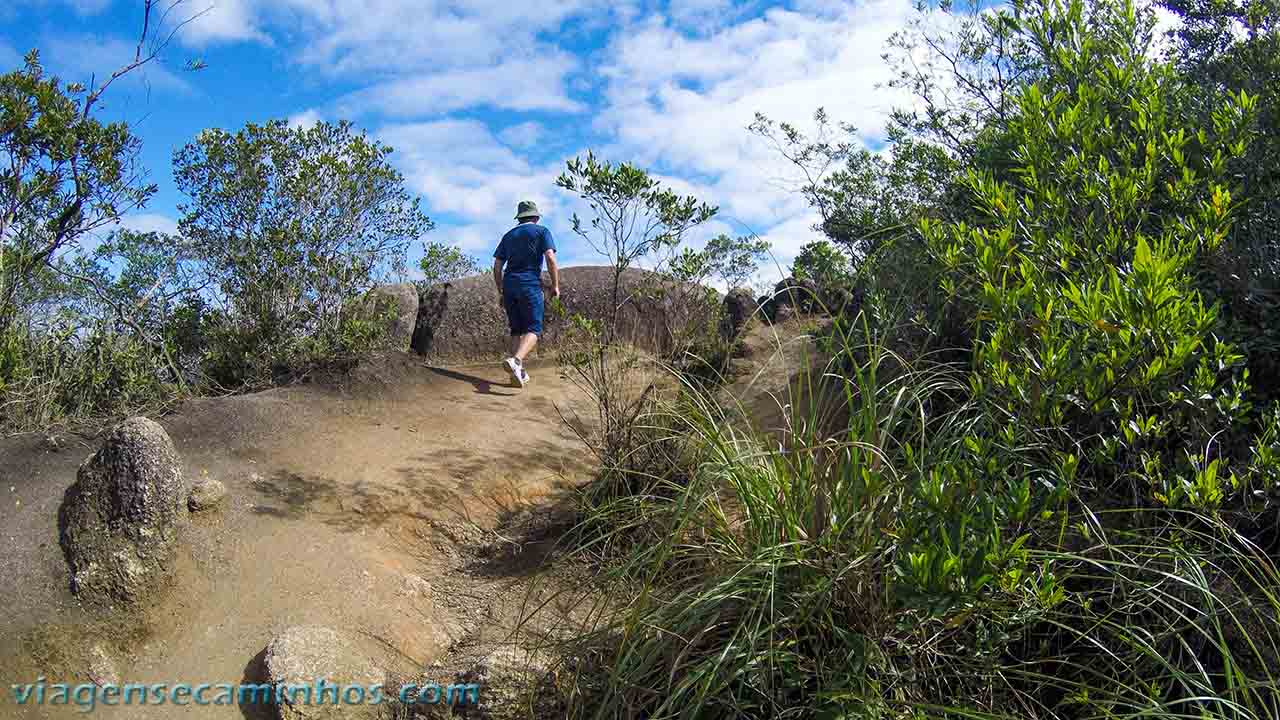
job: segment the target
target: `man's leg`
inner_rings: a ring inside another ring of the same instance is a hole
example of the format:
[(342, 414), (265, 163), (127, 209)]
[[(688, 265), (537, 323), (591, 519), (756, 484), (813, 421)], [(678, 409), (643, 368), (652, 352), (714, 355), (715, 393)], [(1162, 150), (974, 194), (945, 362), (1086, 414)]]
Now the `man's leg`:
[(504, 359), (503, 365), (516, 383), (521, 384), (520, 377), (522, 373), (520, 366), (520, 360), (515, 359), (519, 348), (522, 335), (526, 331), (520, 307), (510, 292), (504, 292), (503, 303), (507, 316), (510, 330), (509, 353), (508, 357)]
[(516, 341), (516, 348), (512, 355), (523, 365), (526, 356), (533, 350), (536, 345), (538, 338), (537, 334), (529, 332), (512, 339)]
[(520, 314), (523, 324), (518, 346), (514, 354), (515, 358), (523, 365), (525, 358), (534, 348), (542, 331), (543, 311), (543, 299), (540, 287), (526, 288), (518, 297)]

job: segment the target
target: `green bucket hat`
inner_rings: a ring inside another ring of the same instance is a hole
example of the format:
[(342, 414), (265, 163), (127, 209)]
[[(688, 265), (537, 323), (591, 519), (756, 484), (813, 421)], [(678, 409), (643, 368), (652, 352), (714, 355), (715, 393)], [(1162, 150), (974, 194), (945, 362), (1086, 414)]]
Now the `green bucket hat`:
[(532, 201), (520, 201), (518, 205), (517, 213), (515, 217), (519, 220), (531, 217), (541, 217), (541, 214), (536, 204)]

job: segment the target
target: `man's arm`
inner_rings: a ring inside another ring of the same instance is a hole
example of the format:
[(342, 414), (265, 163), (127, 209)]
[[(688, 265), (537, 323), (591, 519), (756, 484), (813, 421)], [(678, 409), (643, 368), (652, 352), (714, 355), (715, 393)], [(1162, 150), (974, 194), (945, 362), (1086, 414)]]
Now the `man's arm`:
[(554, 249), (547, 249), (545, 254), (548, 270), (551, 280), (551, 297), (556, 299), (560, 294), (559, 271)]
[(494, 259), (492, 271), (494, 280), (500, 300), (503, 294), (503, 275), (502, 273), (504, 262), (501, 258), (494, 257)]

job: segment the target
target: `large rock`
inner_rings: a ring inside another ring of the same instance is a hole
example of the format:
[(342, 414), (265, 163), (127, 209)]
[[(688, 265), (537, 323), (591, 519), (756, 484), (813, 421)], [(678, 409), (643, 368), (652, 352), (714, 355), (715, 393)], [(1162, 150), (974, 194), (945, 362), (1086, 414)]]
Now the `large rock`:
[(776, 324), (781, 324), (791, 321), (797, 314), (796, 306), (792, 304), (783, 304), (776, 307), (773, 313), (772, 322)]
[(463, 683), (479, 684), (477, 711), (478, 717), (488, 720), (514, 720), (527, 717), (543, 718), (563, 715), (564, 710), (554, 689), (554, 679), (544, 658), (517, 648), (499, 648), (458, 678)]
[[(490, 273), (431, 286), (421, 294), (412, 348), (433, 362), (453, 362), (498, 359), (507, 353), (510, 340), (508, 324)], [(708, 317), (705, 308), (676, 301), (673, 297), (695, 298), (698, 293), (667, 293), (663, 299), (653, 299), (651, 290), (662, 285), (653, 273), (632, 269), (622, 276), (616, 337), (652, 351), (665, 351), (671, 344), (669, 328), (682, 328), (692, 319)], [(544, 331), (535, 353), (542, 357), (553, 357), (571, 327), (568, 319), (575, 314), (603, 323), (611, 316), (613, 271), (611, 267), (582, 266), (561, 269), (561, 314), (556, 312), (549, 300), (544, 314)], [(543, 285), (549, 287), (550, 279), (544, 272)]]
[[(281, 720), (315, 720), (323, 718), (354, 718), (367, 719), (384, 717), (393, 704), (376, 705), (368, 701), (373, 695), (369, 688), (384, 685), (386, 676), (367, 655), (363, 654), (348, 637), (328, 627), (314, 626), (296, 626), (288, 629), (271, 641), (266, 650), (265, 661), (267, 680), (273, 687), (273, 695), (277, 700), (275, 705)], [(333, 686), (340, 695), (335, 703), (334, 691)]]
[(724, 311), (727, 334), (730, 338), (737, 337), (747, 323), (755, 313), (757, 308), (756, 301), (749, 290), (742, 288), (734, 288), (727, 293), (724, 302)]
[(824, 289), (822, 295), (822, 302), (826, 313), (834, 317), (855, 318), (861, 309), (863, 300), (863, 293), (861, 288), (832, 287)]
[(419, 688), (432, 688), (414, 703), (414, 693), (407, 698), (418, 718), (435, 719), (461, 716), (483, 720), (524, 720), (528, 718), (546, 718), (567, 717), (565, 703), (546, 658), (515, 647), (503, 647), (494, 650), (469, 665), (465, 670), (451, 674), (443, 670), (430, 671), (416, 683)]
[(103, 607), (132, 602), (167, 585), (172, 578), (172, 562), (176, 549), (176, 524), (185, 514), (182, 478), (178, 455), (169, 436), (156, 422), (136, 416), (120, 424), (110, 432), (99, 451), (81, 465), (75, 483), (66, 491), (59, 513), (60, 542), (70, 569), (72, 591), (89, 605)]
[(397, 350), (410, 350), (418, 317), (420, 300), (417, 288), (409, 282), (375, 287), (366, 294), (363, 303), (364, 311), (371, 315), (389, 311), (391, 315), (387, 329), (387, 342)]
[(802, 313), (813, 312), (816, 308), (819, 292), (817, 285), (811, 280), (789, 276), (775, 284), (773, 302), (775, 308), (790, 306), (796, 311)]

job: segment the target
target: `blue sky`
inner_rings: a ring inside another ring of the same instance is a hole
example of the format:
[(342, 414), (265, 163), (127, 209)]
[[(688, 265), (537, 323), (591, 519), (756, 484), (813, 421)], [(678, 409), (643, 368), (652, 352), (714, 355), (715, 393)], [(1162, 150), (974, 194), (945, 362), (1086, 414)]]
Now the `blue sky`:
[[(720, 206), (722, 214), (690, 240), (696, 245), (713, 234), (755, 232), (772, 241), (778, 261), (785, 263), (811, 238), (814, 215), (793, 191), (798, 179), (770, 147), (744, 130), (756, 111), (803, 125), (818, 106), (861, 129), (865, 143), (877, 144), (889, 109), (906, 100), (876, 86), (889, 77), (881, 56), (887, 35), (905, 26), (912, 0), (749, 2), (726, 0), (549, 0), (537, 3), (481, 0), (185, 0), (170, 17), (201, 16), (181, 29), (158, 63), (110, 90), (105, 113), (130, 121), (143, 141), (144, 160), (160, 191), (145, 210), (126, 219), (130, 227), (173, 230), (182, 200), (172, 183), (171, 154), (207, 126), (234, 130), (246, 123), (286, 117), (297, 123), (347, 119), (396, 148), (394, 161), (437, 225), (427, 239), (452, 243), (484, 258), (507, 227), (518, 199), (537, 199), (569, 265), (598, 262), (587, 245), (570, 234), (569, 214), (579, 207), (553, 184), (566, 159), (591, 149), (607, 160), (638, 162), (678, 189)], [(39, 48), (46, 66), (67, 80), (87, 81), (127, 62), (140, 27), (142, 0), (10, 0), (0, 12), (0, 66), (15, 67), (28, 48)], [(199, 58), (208, 66), (195, 74), (182, 69), (185, 61)]]

